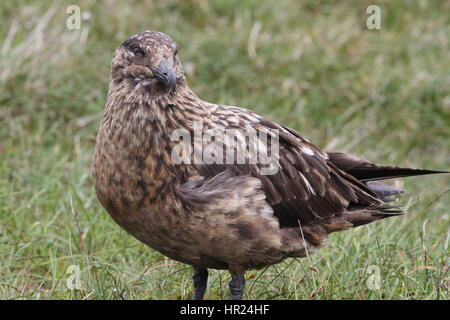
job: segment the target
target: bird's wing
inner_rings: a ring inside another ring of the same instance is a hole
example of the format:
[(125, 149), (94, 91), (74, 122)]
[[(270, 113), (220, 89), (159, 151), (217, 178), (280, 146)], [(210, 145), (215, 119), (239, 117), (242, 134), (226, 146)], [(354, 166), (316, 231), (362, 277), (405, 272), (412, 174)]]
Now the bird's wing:
[[(253, 164), (248, 158), (247, 163), (239, 164), (234, 163), (226, 164), (211, 163), (203, 159), (202, 163), (193, 165), (196, 171), (205, 178), (210, 178), (224, 171), (228, 170), (237, 176), (248, 175), (258, 178), (262, 183), (268, 204), (272, 207), (274, 214), (278, 217), (281, 227), (296, 226), (331, 217), (345, 212), (351, 202), (363, 206), (374, 207), (383, 203), (376, 193), (369, 189), (366, 185), (337, 167), (328, 158), (328, 154), (311, 143), (294, 130), (283, 127), (248, 110), (235, 107), (219, 107), (212, 109), (209, 123), (205, 129), (225, 129), (240, 129), (254, 134), (258, 131), (270, 134), (276, 130), (279, 135), (279, 151), (278, 156), (280, 169), (273, 174), (264, 174), (262, 169), (266, 166), (258, 162)], [(273, 141), (269, 138), (267, 149), (269, 150)], [(236, 157), (240, 151), (233, 145)], [(226, 147), (230, 146), (229, 142), (225, 142)]]

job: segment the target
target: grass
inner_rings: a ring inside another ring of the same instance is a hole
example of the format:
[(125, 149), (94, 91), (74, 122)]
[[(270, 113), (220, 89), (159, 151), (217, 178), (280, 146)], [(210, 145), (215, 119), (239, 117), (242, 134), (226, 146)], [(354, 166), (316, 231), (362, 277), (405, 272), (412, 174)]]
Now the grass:
[[(0, 202), (0, 299), (184, 299), (192, 297), (191, 268), (173, 261), (146, 247), (120, 229), (100, 206), (93, 191), (90, 169), (95, 137), (108, 88), (110, 60), (115, 47), (129, 36), (146, 29), (155, 29), (168, 33), (178, 42), (190, 85), (204, 100), (246, 107), (298, 130), (322, 147), (356, 154), (377, 162), (441, 169), (450, 169), (450, 21), (448, 1), (305, 1), (211, 1), (79, 1), (78, 5), (85, 12), (81, 30), (66, 29), (66, 1), (21, 1), (0, 3)], [(247, 272), (246, 299), (448, 299), (450, 176), (439, 176), (404, 179), (404, 187), (409, 191), (402, 199), (410, 214), (332, 235), (327, 247), (306, 259), (288, 260), (267, 270)], [(212, 271), (207, 299), (228, 298), (227, 272)], [(368, 30), (365, 26), (366, 8), (370, 3), (381, 6), (382, 30)], [(71, 264), (80, 269), (81, 290), (67, 289)], [(366, 281), (375, 275), (371, 270), (379, 271), (381, 287), (370, 289)]]

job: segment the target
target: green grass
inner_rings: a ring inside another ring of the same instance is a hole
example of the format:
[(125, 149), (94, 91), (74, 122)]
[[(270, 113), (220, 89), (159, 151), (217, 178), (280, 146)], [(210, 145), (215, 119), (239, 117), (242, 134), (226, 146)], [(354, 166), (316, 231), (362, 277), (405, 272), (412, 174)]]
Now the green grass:
[[(168, 1), (81, 1), (77, 4), (90, 15), (79, 31), (68, 30), (65, 25), (67, 1), (2, 1), (0, 5), (0, 247), (0, 299), (183, 299), (192, 297), (191, 269), (187, 266), (173, 261), (146, 247), (120, 229), (100, 205), (93, 191), (90, 169), (95, 136), (108, 87), (110, 60), (116, 46), (132, 34), (148, 29), (156, 29), (170, 34), (178, 43), (190, 85), (199, 96), (209, 101), (246, 107), (298, 130), (321, 147), (352, 153), (379, 162), (440, 169), (450, 169), (450, 3), (446, 1), (302, 1), (289, 0), (279, 1)], [(404, 179), (404, 187), (409, 191), (402, 199), (410, 214), (332, 235), (327, 247), (307, 259), (286, 261), (263, 271), (248, 272), (245, 298), (262, 299), (448, 299), (450, 202), (449, 175)], [(229, 275), (223, 271), (212, 271), (207, 299), (227, 298)], [(365, 27), (366, 9), (369, 4), (379, 4), (382, 15), (382, 30), (369, 30)], [(81, 290), (67, 289), (67, 267), (77, 265), (81, 271)], [(369, 266), (380, 267), (381, 289), (368, 289)]]

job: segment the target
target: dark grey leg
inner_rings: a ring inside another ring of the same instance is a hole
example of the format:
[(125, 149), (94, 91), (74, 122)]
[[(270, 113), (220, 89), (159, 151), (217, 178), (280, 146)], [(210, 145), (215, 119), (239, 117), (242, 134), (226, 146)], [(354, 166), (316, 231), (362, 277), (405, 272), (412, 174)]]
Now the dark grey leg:
[(194, 267), (194, 273), (193, 277), (194, 287), (194, 295), (193, 299), (196, 300), (202, 300), (206, 290), (208, 278), (208, 273), (207, 269), (200, 268)]
[(245, 285), (245, 280), (244, 273), (231, 273), (232, 277), (231, 281), (229, 282), (229, 286), (231, 295), (231, 299), (236, 300), (241, 300), (242, 298)]

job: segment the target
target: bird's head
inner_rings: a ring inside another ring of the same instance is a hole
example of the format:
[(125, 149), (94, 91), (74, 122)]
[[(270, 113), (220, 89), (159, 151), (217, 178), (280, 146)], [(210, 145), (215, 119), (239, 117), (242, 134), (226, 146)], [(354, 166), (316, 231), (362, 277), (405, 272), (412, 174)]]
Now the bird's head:
[(112, 62), (111, 78), (114, 83), (125, 83), (135, 90), (139, 90), (153, 96), (164, 95), (175, 91), (177, 86), (184, 82), (183, 69), (177, 55), (177, 46), (170, 36), (163, 33), (155, 31), (145, 31), (131, 37), (122, 43), (116, 50)]

